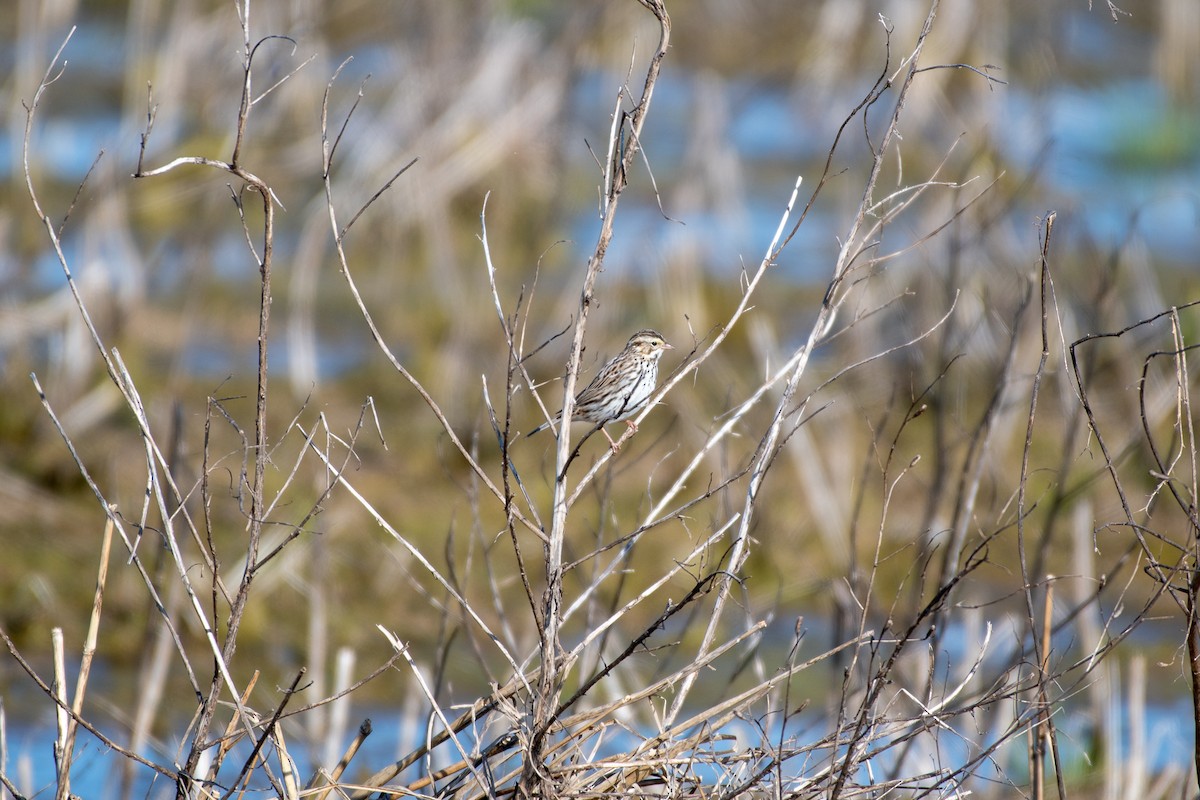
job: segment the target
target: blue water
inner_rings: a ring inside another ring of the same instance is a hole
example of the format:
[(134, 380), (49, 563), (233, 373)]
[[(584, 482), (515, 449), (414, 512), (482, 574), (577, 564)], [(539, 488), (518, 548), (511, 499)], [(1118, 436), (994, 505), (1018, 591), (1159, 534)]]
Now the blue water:
[[(30, 797), (51, 794), (54, 781), (52, 724), (12, 725), (8, 726), (8, 773)], [(1173, 765), (1187, 764), (1192, 755), (1189, 704), (1183, 700), (1170, 705), (1150, 705), (1142, 735), (1146, 748), (1147, 767), (1151, 774)], [(408, 751), (421, 736), (419, 723), (401, 721), (394, 710), (376, 708), (366, 715), (372, 719), (373, 732), (352, 762), (345, 779), (361, 778), (383, 768)], [(907, 755), (912, 775), (922, 763), (930, 770), (968, 762), (990, 742), (989, 732), (974, 728), (987, 720), (972, 715), (954, 722), (955, 731), (936, 730)], [(72, 772), (72, 792), (87, 798), (111, 798), (117, 795), (122, 758), (109, 752), (84, 730), (77, 739), (77, 759)], [(1090, 774), (1101, 768), (1084, 750), (1090, 736), (1085, 716), (1067, 711), (1056, 716), (1061, 758), (1071, 775)], [(1001, 781), (1026, 780), (1026, 737), (1016, 739), (976, 772), (979, 779)], [(300, 728), (293, 720), (284, 726), (290, 754), (299, 760), (298, 780), (305, 785), (315, 772), (310, 749), (304, 746)], [(814, 744), (826, 730), (816, 709), (795, 718), (786, 731), (793, 744)], [(138, 766), (132, 796), (150, 798), (173, 797), (173, 786), (147, 768)], [(727, 746), (736, 750), (759, 745), (761, 732), (752, 724), (735, 722), (725, 730), (735, 738)], [(1129, 758), (1130, 724), (1122, 709), (1114, 709), (1121, 740), (1114, 742), (1111, 757), (1121, 763)], [(627, 734), (611, 738), (597, 749), (600, 756), (610, 756), (635, 748), (639, 742)], [(219, 776), (226, 786), (235, 778), (250, 748), (238, 745)], [(450, 745), (441, 747), (434, 767), (446, 766), (460, 759)], [(873, 765), (879, 775), (892, 765), (900, 748), (883, 753)], [(807, 772), (800, 758), (783, 769), (784, 776), (801, 777)], [(142, 754), (163, 766), (170, 765), (174, 753), (150, 752)], [(697, 778), (717, 777), (716, 769), (699, 764), (693, 770)], [(271, 785), (260, 774), (249, 784), (253, 790), (268, 791)], [(404, 773), (401, 780), (411, 781), (425, 773), (419, 764)], [(274, 774), (279, 777), (278, 755), (268, 746), (266, 750)], [(476, 745), (468, 730), (459, 736), (468, 752)], [(353, 736), (362, 717), (353, 717), (347, 741)], [(780, 733), (777, 725), (767, 733), (776, 744)], [(122, 734), (108, 730), (117, 742), (122, 740)], [(813, 761), (808, 769), (821, 767)]]

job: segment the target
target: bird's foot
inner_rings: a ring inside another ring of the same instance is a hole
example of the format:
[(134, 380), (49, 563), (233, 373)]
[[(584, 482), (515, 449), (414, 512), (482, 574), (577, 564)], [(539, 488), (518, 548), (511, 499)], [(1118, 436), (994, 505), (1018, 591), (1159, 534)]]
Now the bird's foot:
[[(620, 440), (614, 440), (604, 428), (600, 428), (608, 440), (614, 455), (618, 453), (621, 447)], [(637, 432), (638, 428), (634, 422), (630, 420), (625, 420), (625, 421), (629, 428), (630, 435)]]

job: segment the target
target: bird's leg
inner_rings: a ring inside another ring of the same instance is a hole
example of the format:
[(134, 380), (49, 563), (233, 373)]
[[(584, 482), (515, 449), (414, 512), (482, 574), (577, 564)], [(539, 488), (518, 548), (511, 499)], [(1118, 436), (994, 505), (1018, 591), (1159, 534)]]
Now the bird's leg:
[[(612, 438), (602, 426), (601, 431), (603, 432), (610, 443), (614, 455), (619, 452), (620, 446), (619, 441), (612, 440)], [(638, 429), (636, 424), (631, 420), (624, 420), (629, 427), (630, 434), (636, 433)]]

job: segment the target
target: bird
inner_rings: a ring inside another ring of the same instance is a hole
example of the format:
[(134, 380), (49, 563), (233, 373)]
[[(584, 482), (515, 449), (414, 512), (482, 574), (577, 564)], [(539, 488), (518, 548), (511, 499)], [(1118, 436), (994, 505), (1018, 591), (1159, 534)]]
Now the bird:
[[(622, 351), (600, 369), (587, 386), (576, 395), (571, 421), (586, 421), (598, 426), (609, 442), (615, 454), (620, 447), (603, 427), (610, 422), (623, 421), (634, 431), (638, 428), (630, 418), (643, 409), (657, 386), (658, 363), (665, 351), (674, 349), (659, 332), (651, 329), (643, 329), (632, 335)], [(541, 424), (525, 435), (530, 436), (561, 422), (561, 409), (552, 421)]]

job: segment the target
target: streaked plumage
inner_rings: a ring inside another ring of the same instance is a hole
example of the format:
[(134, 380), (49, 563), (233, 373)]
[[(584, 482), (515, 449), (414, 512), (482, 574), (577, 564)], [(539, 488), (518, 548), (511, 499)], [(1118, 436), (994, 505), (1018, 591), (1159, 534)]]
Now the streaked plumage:
[[(657, 386), (658, 362), (665, 351), (673, 348), (657, 331), (646, 329), (633, 334), (622, 352), (602, 367), (588, 385), (577, 394), (572, 419), (599, 425), (615, 451), (616, 443), (602, 426), (611, 422), (624, 421), (633, 429), (637, 427), (628, 419), (641, 411)], [(557, 423), (561, 418), (561, 411), (552, 423), (544, 423), (526, 435), (532, 435)]]

